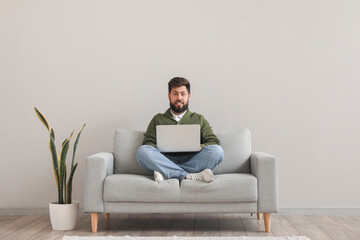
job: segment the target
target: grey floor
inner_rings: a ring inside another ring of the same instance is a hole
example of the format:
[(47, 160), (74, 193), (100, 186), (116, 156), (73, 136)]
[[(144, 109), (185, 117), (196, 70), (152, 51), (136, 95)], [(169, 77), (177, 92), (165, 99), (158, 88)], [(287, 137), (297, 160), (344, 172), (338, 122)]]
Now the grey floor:
[(225, 214), (205, 215), (183, 214), (111, 214), (109, 220), (105, 220), (101, 214), (99, 218), (99, 222), (98, 233), (91, 233), (91, 228), (90, 215), (87, 214), (79, 216), (77, 227), (74, 231), (52, 231), (48, 215), (1, 216), (0, 217), (0, 240), (31, 239), (60, 239), (64, 236), (70, 236), (74, 235), (83, 236), (119, 235), (142, 236), (251, 236), (306, 236), (313, 240), (360, 240), (360, 216), (343, 216), (313, 215), (309, 216), (301, 215), (272, 215), (272, 233), (264, 233), (264, 222), (249, 214)]

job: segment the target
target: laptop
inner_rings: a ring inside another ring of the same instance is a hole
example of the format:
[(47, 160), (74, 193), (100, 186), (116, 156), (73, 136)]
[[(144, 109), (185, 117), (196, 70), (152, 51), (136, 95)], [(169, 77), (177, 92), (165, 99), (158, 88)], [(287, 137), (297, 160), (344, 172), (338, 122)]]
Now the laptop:
[(160, 152), (196, 152), (201, 150), (200, 146), (201, 142), (200, 137), (200, 124), (192, 124), (190, 125), (157, 125), (156, 128), (157, 147)]

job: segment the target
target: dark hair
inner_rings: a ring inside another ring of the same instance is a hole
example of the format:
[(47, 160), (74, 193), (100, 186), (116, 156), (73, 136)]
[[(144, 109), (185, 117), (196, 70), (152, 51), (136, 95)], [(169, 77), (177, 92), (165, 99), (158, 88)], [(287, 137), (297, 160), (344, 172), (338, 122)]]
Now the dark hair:
[(170, 91), (174, 88), (181, 87), (181, 86), (185, 86), (187, 89), (188, 93), (190, 93), (190, 84), (188, 80), (184, 78), (180, 77), (175, 77), (171, 79), (168, 84), (168, 90), (170, 94), (172, 92)]

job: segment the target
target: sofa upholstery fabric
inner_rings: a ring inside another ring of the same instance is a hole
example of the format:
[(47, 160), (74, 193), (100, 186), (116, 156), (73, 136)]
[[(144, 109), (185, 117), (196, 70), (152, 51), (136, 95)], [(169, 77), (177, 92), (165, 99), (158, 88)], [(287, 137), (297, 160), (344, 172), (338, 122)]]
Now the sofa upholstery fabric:
[(180, 182), (176, 179), (168, 179), (159, 183), (155, 182), (151, 173), (144, 169), (136, 160), (136, 151), (142, 143), (145, 132), (117, 129), (114, 138), (114, 153), (98, 153), (87, 157), (85, 164), (85, 201), (84, 208), (85, 212), (98, 213), (209, 213), (273, 213), (278, 211), (277, 173), (276, 158), (270, 154), (251, 151), (251, 138), (249, 129), (244, 129), (228, 132), (220, 132), (216, 133), (220, 140), (225, 153), (223, 161), (214, 169), (215, 178), (213, 182), (207, 183), (197, 181), (185, 180)]
[(104, 202), (104, 211), (110, 213), (178, 213), (191, 214), (206, 213), (210, 214), (217, 213), (253, 213), (257, 212), (257, 202), (243, 203), (185, 203), (181, 202), (177, 203), (166, 203), (152, 202), (148, 203), (138, 202)]
[(199, 181), (184, 180), (180, 182), (176, 179), (168, 179), (158, 183), (154, 181), (152, 177), (144, 175), (126, 174), (116, 174), (106, 177), (104, 183), (104, 201), (115, 202), (195, 202), (216, 202), (220, 203), (227, 202), (257, 202), (257, 178), (250, 174), (237, 174), (228, 174), (216, 175), (214, 181), (207, 183)]
[(213, 181), (209, 183), (198, 181), (193, 181), (189, 180), (181, 181), (180, 190), (180, 202), (217, 202), (221, 203), (228, 202), (257, 202), (257, 178), (250, 174), (232, 173), (234, 174), (226, 174), (216, 175)]
[(137, 149), (141, 146), (144, 138), (144, 132), (128, 130), (120, 129), (115, 130), (114, 143), (114, 155), (115, 159), (114, 166), (114, 174), (132, 174), (149, 175), (153, 175), (137, 162), (136, 157), (136, 153)]
[(261, 152), (253, 152), (251, 158), (251, 164), (252, 174), (257, 178), (258, 182), (258, 191), (259, 195), (258, 200), (258, 208), (260, 212), (277, 212), (278, 200), (278, 194), (277, 185), (278, 187), (277, 178), (277, 166), (275, 157), (267, 153)]
[(169, 179), (165, 181), (161, 181), (160, 183), (155, 182), (151, 176), (130, 174), (116, 174), (109, 176), (105, 179), (104, 190), (104, 201), (139, 202), (177, 202), (179, 198), (179, 183), (177, 179)]
[(222, 162), (213, 170), (214, 174), (237, 173), (250, 173), (251, 169), (250, 168), (251, 144), (251, 135), (249, 129), (244, 128), (239, 130), (222, 132), (217, 132), (216, 134), (220, 141), (222, 147), (224, 151), (224, 158)]

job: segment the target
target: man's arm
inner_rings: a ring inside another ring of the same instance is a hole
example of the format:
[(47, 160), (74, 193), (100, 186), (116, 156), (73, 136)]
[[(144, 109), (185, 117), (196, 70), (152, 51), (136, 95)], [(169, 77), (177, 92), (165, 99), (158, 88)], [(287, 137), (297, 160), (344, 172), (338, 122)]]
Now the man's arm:
[(143, 145), (149, 145), (154, 147), (157, 148), (156, 137), (156, 122), (155, 117), (154, 117), (149, 124), (146, 133), (143, 135), (145, 136), (143, 141)]
[(220, 145), (220, 141), (214, 133), (208, 121), (202, 116), (201, 117), (201, 148), (202, 148), (209, 145)]

